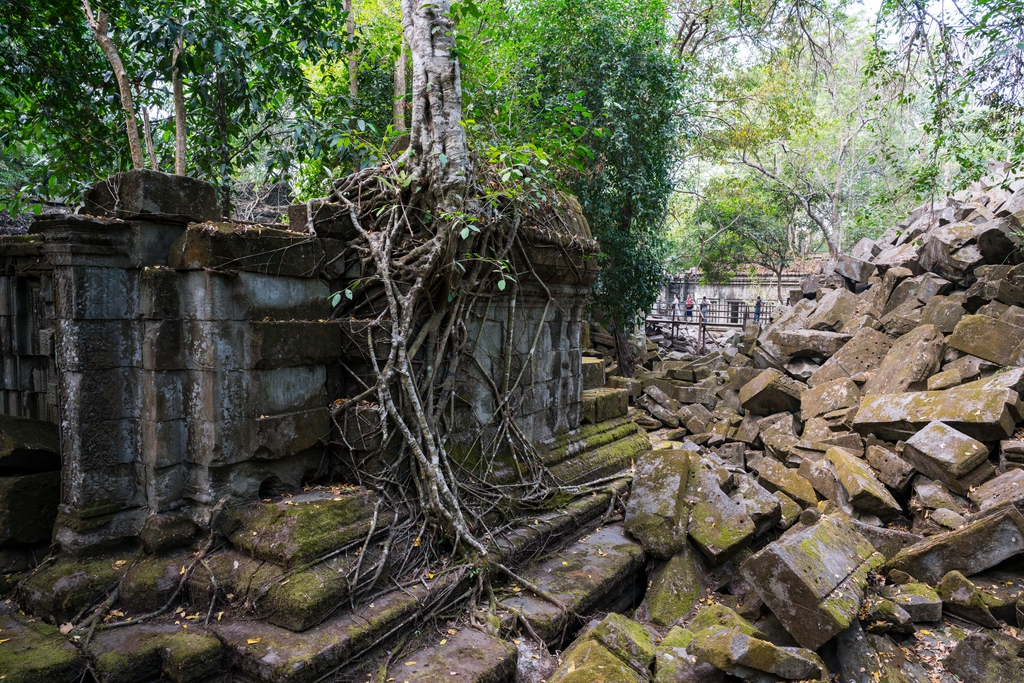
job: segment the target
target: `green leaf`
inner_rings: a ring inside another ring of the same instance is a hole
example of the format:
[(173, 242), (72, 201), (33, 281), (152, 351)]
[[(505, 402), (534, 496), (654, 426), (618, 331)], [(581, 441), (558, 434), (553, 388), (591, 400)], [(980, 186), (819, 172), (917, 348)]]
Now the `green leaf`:
[(469, 227), (465, 227), (460, 231), (460, 235), (462, 239), (467, 239), (470, 233), (470, 229)]
[(353, 293), (351, 289), (346, 289), (344, 292), (347, 299), (352, 300), (353, 298)]
[(497, 286), (500, 291), (504, 291), (504, 290), (506, 286), (506, 281), (503, 279), (498, 281)]
[(444, 154), (442, 153), (438, 155), (439, 162), (442, 166), (446, 164), (448, 161), (448, 157)]

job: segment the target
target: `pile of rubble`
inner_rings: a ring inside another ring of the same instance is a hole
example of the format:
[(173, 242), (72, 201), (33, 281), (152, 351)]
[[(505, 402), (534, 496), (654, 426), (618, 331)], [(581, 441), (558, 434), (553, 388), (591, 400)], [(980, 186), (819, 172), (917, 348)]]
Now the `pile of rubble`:
[(631, 620), (614, 613), (584, 632), (565, 654), (552, 680), (717, 681), (731, 675), (745, 680), (938, 681), (1024, 681), (1024, 533), (1024, 403), (1024, 254), (1020, 249), (1024, 212), (1024, 188), (980, 190), (920, 208), (876, 241), (864, 240), (829, 273), (810, 277), (766, 329), (749, 326), (722, 349), (698, 357), (649, 345), (655, 362), (635, 378), (608, 377), (608, 384), (629, 391), (634, 419), (651, 432), (654, 449), (640, 456), (623, 526), (654, 561), (645, 598)]

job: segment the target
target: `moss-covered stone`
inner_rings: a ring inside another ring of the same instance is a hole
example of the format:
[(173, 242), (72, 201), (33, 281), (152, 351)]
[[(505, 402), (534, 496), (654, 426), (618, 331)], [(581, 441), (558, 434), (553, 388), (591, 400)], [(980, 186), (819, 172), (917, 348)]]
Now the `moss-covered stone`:
[(686, 489), (690, 468), (691, 450), (673, 450), (647, 451), (637, 458), (631, 495), (626, 508), (624, 527), (652, 556), (664, 559), (670, 558), (681, 549), (686, 539), (686, 529), (689, 518), (690, 507), (686, 500)]
[(885, 586), (879, 589), (879, 593), (900, 607), (909, 614), (913, 622), (930, 622), (939, 621), (942, 617), (942, 600), (936, 591), (926, 584), (913, 582), (894, 586)]
[(197, 683), (222, 671), (222, 646), (217, 638), (209, 634), (183, 630), (163, 638), (160, 647), (163, 675), (175, 683)]
[(145, 555), (131, 563), (119, 586), (119, 600), (125, 612), (136, 614), (153, 611), (163, 606), (177, 588), (181, 578), (180, 570), (192, 560), (192, 553), (187, 551), (170, 555)]
[(815, 505), (818, 499), (811, 483), (801, 476), (796, 469), (790, 468), (771, 458), (764, 458), (759, 465), (758, 483), (771, 492), (781, 492), (804, 508)]
[(611, 613), (589, 632), (589, 637), (598, 642), (623, 661), (638, 671), (644, 671), (650, 668), (653, 663), (655, 654), (654, 636), (642, 625), (616, 613)]
[(73, 618), (90, 604), (101, 599), (116, 587), (130, 564), (131, 556), (107, 555), (88, 560), (65, 557), (33, 574), (22, 586), (23, 604), (34, 616), (63, 623)]
[(959, 571), (951, 571), (945, 575), (936, 587), (936, 591), (943, 602), (943, 609), (951, 614), (990, 628), (999, 628), (999, 623), (991, 613), (986, 594), (979, 589)]
[(705, 630), (722, 630), (733, 631), (761, 639), (767, 639), (766, 635), (729, 607), (721, 604), (714, 603), (705, 606), (689, 621), (688, 628), (695, 634)]
[(699, 559), (693, 550), (684, 548), (666, 562), (655, 569), (650, 576), (648, 589), (639, 611), (650, 622), (663, 627), (670, 626), (689, 612), (702, 595), (704, 574)]
[(788, 680), (807, 680), (820, 678), (824, 670), (819, 658), (811, 651), (798, 648), (783, 648), (761, 639), (736, 631), (725, 629), (708, 629), (696, 633), (687, 650), (698, 659), (729, 673), (745, 676), (749, 669), (775, 675)]
[(549, 679), (549, 683), (642, 683), (646, 678), (617, 657), (610, 651), (594, 640), (588, 638), (577, 641), (562, 656), (562, 664)]
[(581, 397), (581, 420), (594, 424), (610, 419), (627, 415), (629, 394), (625, 389), (607, 388), (589, 389), (582, 392)]
[(754, 535), (755, 525), (741, 505), (732, 500), (720, 489), (718, 476), (705, 466), (692, 468), (687, 488), (687, 496), (697, 501), (691, 510), (688, 534), (704, 553), (716, 564), (723, 562), (750, 543)]
[[(278, 502), (253, 504), (240, 515), (240, 525), (230, 536), (232, 543), (257, 558), (269, 560), (286, 567), (311, 560), (368, 533), (376, 497), (370, 491), (360, 490), (353, 493), (337, 496), (320, 492), (300, 494)], [(382, 509), (378, 517), (378, 528), (385, 528), (393, 520), (393, 513)]]
[(0, 646), (0, 670), (4, 677), (4, 683), (71, 683), (79, 678), (84, 667), (75, 648), (62, 637), (56, 627), (36, 621), (32, 623), (9, 616), (1, 616), (0, 621), (0, 639), (5, 641)]

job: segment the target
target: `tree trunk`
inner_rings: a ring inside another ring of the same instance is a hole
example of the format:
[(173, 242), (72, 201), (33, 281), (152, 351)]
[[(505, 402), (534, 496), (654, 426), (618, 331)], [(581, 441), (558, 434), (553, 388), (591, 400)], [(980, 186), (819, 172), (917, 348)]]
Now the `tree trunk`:
[(181, 176), (186, 175), (186, 148), (187, 142), (186, 113), (184, 101), (182, 70), (179, 63), (184, 50), (183, 35), (179, 35), (172, 55), (172, 86), (175, 116), (175, 174)]
[(150, 158), (151, 168), (154, 171), (158, 171), (158, 167), (152, 140), (151, 127), (150, 120), (147, 107), (143, 106), (141, 109), (143, 117), (144, 129), (144, 137), (149, 158)]
[(406, 66), (405, 41), (403, 37), (400, 41), (400, 50), (395, 64), (394, 87), (393, 114), (393, 124), (396, 131), (403, 132), (407, 131), (405, 115), (405, 100), (407, 87), (406, 80)]
[(462, 116), (460, 70), (457, 58), (452, 54), (455, 44), (451, 21), (449, 0), (402, 0), (402, 11), (405, 37), (412, 57), (412, 109), (409, 152), (417, 174), (425, 177), (437, 205), (449, 203), (465, 189), (472, 171)]
[(358, 62), (356, 53), (354, 48), (355, 36), (355, 26), (353, 0), (344, 0), (344, 9), (347, 14), (347, 30), (350, 48), (348, 60), (349, 76), (349, 87), (350, 95), (354, 101), (358, 96)]
[(220, 175), (222, 214), (224, 218), (231, 218), (230, 157), (229, 148), (226, 94), (226, 80), (223, 73), (218, 73), (216, 82), (217, 90), (217, 115), (220, 140), (220, 160), (221, 164)]
[(618, 367), (618, 374), (623, 377), (631, 378), (635, 377), (637, 366), (637, 359), (630, 346), (628, 336), (616, 330), (613, 334), (616, 344), (616, 351)]
[(89, 26), (112, 68), (119, 88), (121, 102), (125, 115), (129, 146), (134, 170), (144, 169), (145, 164), (141, 146), (130, 84), (127, 73), (116, 46), (108, 35), (109, 23), (109, 15), (102, 11), (94, 15), (88, 0), (83, 0), (83, 7)]

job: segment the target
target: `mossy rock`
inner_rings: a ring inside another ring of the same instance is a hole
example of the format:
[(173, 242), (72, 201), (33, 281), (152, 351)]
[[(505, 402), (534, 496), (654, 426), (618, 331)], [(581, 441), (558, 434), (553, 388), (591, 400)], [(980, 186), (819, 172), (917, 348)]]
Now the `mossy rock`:
[[(936, 587), (936, 591), (942, 600), (944, 610), (951, 614), (990, 628), (999, 628), (1000, 624), (991, 613), (988, 596), (976, 586), (959, 571), (950, 571), (942, 579)], [(992, 604), (997, 604), (997, 600), (992, 600)]]
[(690, 620), (688, 627), (693, 633), (697, 634), (705, 630), (719, 630), (723, 629), (740, 633), (767, 641), (768, 636), (761, 632), (752, 624), (729, 607), (718, 603), (714, 603), (705, 606)]
[(819, 679), (826, 669), (814, 652), (805, 649), (779, 647), (768, 641), (728, 629), (708, 629), (696, 633), (687, 650), (698, 659), (724, 671), (747, 678), (749, 669), (775, 675), (790, 680), (802, 680)]
[(98, 600), (117, 587), (131, 560), (130, 556), (107, 555), (89, 560), (83, 560), (65, 557), (32, 575), (22, 586), (24, 607), (35, 616), (63, 623), (73, 618), (92, 603)]
[(670, 626), (690, 612), (702, 595), (704, 573), (694, 550), (684, 549), (653, 571), (650, 578), (649, 587), (639, 611), (647, 620), (656, 625), (664, 627)]
[(590, 638), (576, 641), (562, 656), (562, 664), (549, 679), (549, 683), (642, 683), (647, 679), (613, 654), (610, 650)]
[(682, 548), (685, 541), (690, 508), (686, 500), (686, 489), (690, 471), (691, 457), (696, 457), (689, 451), (672, 449), (644, 452), (637, 457), (632, 490), (625, 514), (624, 525), (627, 532), (637, 539), (648, 553), (660, 559), (669, 559)]
[(690, 537), (715, 564), (721, 564), (752, 541), (756, 527), (741, 505), (732, 500), (721, 490), (717, 475), (705, 467), (692, 467), (687, 490), (687, 497), (698, 500), (691, 510), (688, 532)]
[(162, 671), (165, 677), (176, 683), (195, 683), (221, 672), (222, 645), (217, 638), (209, 634), (183, 630), (164, 638), (161, 644)]
[(645, 627), (619, 614), (611, 613), (590, 631), (589, 637), (598, 642), (623, 661), (638, 671), (644, 671), (650, 668), (655, 658), (655, 648), (653, 636)]
[(145, 555), (130, 565), (120, 584), (119, 591), (120, 606), (130, 613), (143, 613), (153, 611), (163, 606), (178, 587), (181, 577), (181, 569), (192, 561), (192, 552), (184, 552), (171, 555)]
[[(239, 515), (240, 526), (229, 536), (232, 543), (257, 558), (271, 561), (286, 567), (311, 560), (364, 535), (369, 531), (376, 497), (371, 491), (361, 490), (337, 497), (327, 493), (306, 493), (273, 503), (255, 503)], [(394, 514), (381, 509), (377, 523), (378, 529), (386, 529), (393, 519)]]
[(84, 665), (76, 649), (61, 635), (56, 627), (36, 621), (31, 623), (11, 616), (2, 616), (0, 620), (0, 640), (7, 641), (0, 644), (0, 668), (4, 683), (70, 683), (79, 680)]

